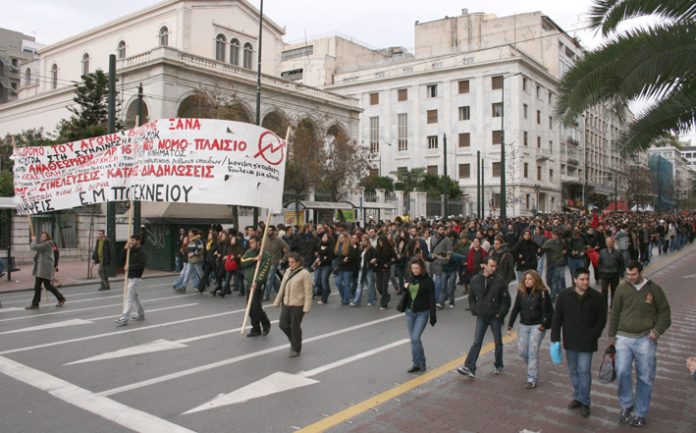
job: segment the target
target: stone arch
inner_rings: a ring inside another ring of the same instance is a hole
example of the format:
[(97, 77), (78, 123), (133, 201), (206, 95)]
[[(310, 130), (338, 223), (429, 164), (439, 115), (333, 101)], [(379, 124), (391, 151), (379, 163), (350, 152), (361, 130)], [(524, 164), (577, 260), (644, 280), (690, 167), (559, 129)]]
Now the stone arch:
[(194, 92), (183, 99), (179, 105), (177, 112), (177, 117), (182, 118), (212, 118), (213, 110), (206, 95), (199, 92)]
[[(127, 109), (124, 120), (124, 129), (130, 129), (136, 126), (137, 108), (137, 97), (130, 102)], [(143, 99), (142, 107), (142, 111), (143, 117), (140, 123), (143, 124), (150, 120), (149, 115), (149, 110), (147, 102)]]
[(254, 121), (255, 117), (251, 114), (251, 110), (241, 101), (231, 101), (218, 109), (219, 113), (218, 118), (222, 119), (247, 123), (255, 123)]
[(330, 136), (335, 138), (340, 136), (344, 136), (347, 137), (348, 135), (347, 131), (343, 124), (339, 122), (334, 122), (334, 123), (330, 125), (327, 129), (326, 134), (327, 140)]
[(277, 110), (273, 110), (265, 115), (262, 121), (261, 126), (272, 131), (280, 137), (283, 138), (285, 137), (288, 126), (290, 126), (290, 123), (286, 115), (282, 112)]

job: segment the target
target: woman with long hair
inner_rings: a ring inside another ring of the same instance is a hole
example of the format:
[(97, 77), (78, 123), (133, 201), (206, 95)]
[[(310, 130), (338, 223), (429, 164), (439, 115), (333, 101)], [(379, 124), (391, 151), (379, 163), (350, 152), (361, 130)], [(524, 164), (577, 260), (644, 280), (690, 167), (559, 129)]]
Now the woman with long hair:
[(392, 283), (396, 290), (397, 294), (401, 294), (405, 281), (406, 267), (408, 262), (408, 258), (406, 252), (406, 248), (410, 240), (408, 232), (406, 229), (400, 229), (398, 233), (395, 242), (396, 261), (392, 267)]
[(377, 241), (375, 262), (376, 284), (377, 291), (380, 295), (380, 310), (384, 310), (388, 308), (390, 297), (388, 286), (390, 275), (390, 269), (396, 258), (396, 255), (393, 247), (385, 235), (380, 235)]
[(373, 307), (376, 296), (374, 286), (375, 275), (374, 266), (376, 263), (376, 255), (375, 250), (372, 246), (371, 241), (368, 235), (364, 234), (361, 239), (362, 247), (360, 254), (358, 281), (358, 286), (356, 289), (354, 297), (350, 305), (352, 307), (360, 306), (363, 288), (367, 287), (367, 294), (368, 298), (367, 305)]
[(333, 243), (331, 236), (327, 233), (324, 233), (320, 241), (316, 254), (316, 259), (313, 266), (319, 274), (318, 281), (319, 285), (317, 294), (322, 298), (316, 303), (321, 304), (327, 304), (330, 293), (330, 285), (329, 280), (332, 268), (332, 263), (334, 258)]
[(399, 305), (398, 311), (404, 311), (411, 344), (412, 360), (412, 366), (406, 371), (410, 373), (426, 371), (426, 360), (421, 338), (428, 320), (433, 327), (436, 322), (435, 284), (425, 269), (425, 262), (421, 259), (414, 259), (409, 262), (410, 275), (404, 286), (404, 293)]
[(342, 305), (349, 305), (352, 295), (352, 283), (354, 279), (353, 275), (357, 270), (360, 259), (360, 253), (356, 246), (353, 245), (349, 233), (344, 231), (339, 234), (334, 250), (334, 255), (339, 262), (338, 267), (338, 274), (336, 278), (336, 283), (341, 299)]
[(35, 278), (34, 295), (31, 305), (25, 308), (26, 310), (38, 309), (40, 303), (42, 286), (56, 297), (58, 301), (55, 307), (62, 307), (67, 299), (53, 286), (52, 281), (55, 271), (53, 245), (50, 235), (45, 232), (41, 232), (38, 241), (35, 236), (32, 236), (30, 249), (35, 252), (33, 269), (32, 274)]
[(526, 270), (518, 287), (517, 295), (513, 306), (508, 325), (508, 332), (511, 332), (518, 314), (520, 315), (520, 323), (518, 327), (518, 352), (527, 365), (527, 379), (524, 386), (527, 390), (536, 388), (538, 379), (538, 351), (546, 332), (551, 326), (553, 311), (552, 303), (548, 288), (544, 284), (539, 274), (533, 270)]

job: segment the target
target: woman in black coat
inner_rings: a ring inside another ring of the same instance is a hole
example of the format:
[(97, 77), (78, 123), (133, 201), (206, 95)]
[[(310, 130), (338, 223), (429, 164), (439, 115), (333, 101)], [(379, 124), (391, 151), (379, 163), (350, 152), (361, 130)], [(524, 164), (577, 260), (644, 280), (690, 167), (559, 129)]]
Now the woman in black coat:
[(426, 371), (426, 360), (421, 338), (428, 320), (433, 327), (436, 322), (436, 307), (434, 282), (425, 270), (425, 262), (421, 259), (414, 259), (409, 262), (410, 276), (405, 284), (404, 293), (399, 305), (398, 310), (405, 312), (406, 321), (410, 338), (412, 357), (412, 366), (406, 372), (413, 373)]
[(376, 288), (381, 297), (380, 300), (380, 310), (384, 310), (388, 308), (388, 304), (390, 300), (388, 285), (390, 277), (390, 270), (392, 265), (396, 260), (396, 254), (392, 245), (385, 235), (380, 235), (377, 242), (374, 268), (376, 275)]

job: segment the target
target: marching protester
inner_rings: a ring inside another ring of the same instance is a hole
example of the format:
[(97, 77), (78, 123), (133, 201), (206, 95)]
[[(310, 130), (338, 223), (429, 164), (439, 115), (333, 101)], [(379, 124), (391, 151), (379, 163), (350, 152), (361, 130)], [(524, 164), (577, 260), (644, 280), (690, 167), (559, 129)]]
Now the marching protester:
[(396, 258), (396, 254), (392, 245), (384, 235), (379, 235), (375, 251), (374, 265), (376, 280), (376, 289), (380, 296), (380, 310), (386, 310), (391, 298), (388, 287), (390, 275), (390, 269)]
[(518, 314), (520, 315), (520, 323), (517, 330), (518, 336), (518, 352), (527, 366), (527, 379), (524, 385), (524, 389), (536, 389), (538, 380), (538, 351), (547, 330), (551, 328), (551, 322), (553, 315), (553, 307), (550, 295), (539, 274), (534, 270), (529, 270), (524, 273), (518, 289), (508, 323), (508, 332), (511, 332)]
[(288, 267), (283, 276), (279, 291), (273, 305), (277, 307), (282, 307), (279, 319), (279, 327), (287, 336), (291, 345), (289, 357), (298, 357), (302, 348), (302, 334), (301, 323), (304, 315), (310, 312), (312, 305), (313, 288), (311, 275), (303, 266), (303, 258), (298, 252), (290, 252), (287, 257)]
[(358, 279), (358, 285), (353, 299), (349, 306), (353, 307), (360, 306), (361, 302), (362, 294), (364, 288), (366, 289), (368, 298), (367, 302), (367, 306), (373, 306), (376, 300), (375, 277), (374, 267), (376, 262), (376, 253), (374, 248), (368, 235), (364, 234), (362, 237), (362, 249), (360, 255), (360, 261)]
[(98, 268), (98, 273), (100, 280), (100, 286), (99, 291), (110, 290), (110, 286), (108, 274), (108, 268), (111, 262), (111, 246), (105, 234), (105, 230), (98, 230), (98, 238), (91, 258)]
[[(138, 290), (146, 264), (146, 255), (144, 249), (141, 244), (141, 239), (139, 235), (134, 235), (130, 237), (125, 249), (130, 249), (129, 262), (123, 267), (127, 274), (127, 298), (121, 316), (115, 320), (117, 326), (127, 326), (129, 319), (140, 321), (145, 319), (145, 312), (139, 299)], [(133, 312), (138, 314), (131, 315)]]
[(313, 265), (316, 273), (315, 276), (315, 280), (317, 287), (317, 296), (321, 297), (317, 304), (327, 304), (330, 293), (330, 281), (329, 281), (332, 269), (332, 264), (334, 257), (334, 245), (330, 235), (328, 233), (324, 233), (321, 237), (316, 253), (316, 259)]
[(35, 278), (34, 292), (34, 296), (30, 305), (24, 308), (28, 310), (38, 309), (40, 303), (42, 286), (54, 295), (58, 301), (55, 307), (63, 307), (66, 301), (65, 297), (53, 286), (52, 281), (55, 270), (55, 262), (51, 237), (47, 232), (41, 232), (38, 241), (34, 235), (31, 239), (30, 249), (35, 252), (32, 274)]
[[(671, 324), (670, 306), (663, 290), (658, 284), (642, 276), (642, 265), (635, 260), (626, 265), (626, 279), (620, 283), (615, 292), (616, 297), (613, 301), (608, 333), (616, 347), (616, 364), (619, 402), (621, 407), (619, 419), (621, 423), (629, 423), (635, 427), (643, 427), (646, 423), (646, 418), (649, 408), (656, 369), (656, 359), (657, 341), (664, 334)], [(634, 363), (636, 372), (636, 383), (634, 392), (632, 373)]]
[[(271, 259), (269, 253), (265, 251), (261, 255), (260, 248), (260, 241), (258, 237), (254, 236), (248, 239), (249, 248), (244, 254), (241, 260), (241, 265), (244, 270), (244, 275), (247, 297), (252, 296), (252, 301), (249, 315), (252, 327), (246, 337), (267, 336), (270, 332), (271, 326), (271, 322), (262, 306), (264, 290), (264, 286), (267, 280)], [(256, 266), (259, 261), (258, 272), (255, 276)]]
[(410, 275), (404, 286), (404, 291), (397, 310), (404, 312), (410, 339), (412, 359), (412, 366), (406, 371), (410, 373), (426, 371), (426, 359), (421, 337), (428, 322), (434, 327), (437, 320), (434, 282), (425, 269), (425, 262), (421, 259), (414, 259), (409, 262)]
[[(349, 232), (341, 232), (335, 245), (335, 256), (338, 261), (338, 273), (335, 280), (341, 299), (341, 305), (349, 305), (353, 295), (353, 288), (360, 259), (360, 251), (357, 244), (354, 244)], [(354, 240), (357, 242), (357, 235)]]
[(272, 291), (278, 292), (280, 283), (278, 276), (278, 272), (282, 262), (284, 262), (289, 251), (289, 247), (285, 241), (278, 234), (277, 228), (273, 225), (269, 225), (267, 229), (267, 238), (265, 248), (271, 256), (271, 264), (268, 275), (268, 279), (265, 286), (264, 297), (264, 301), (268, 301)]
[(566, 352), (566, 359), (573, 391), (572, 401), (568, 405), (568, 409), (580, 409), (580, 414), (584, 417), (589, 417), (591, 400), (590, 396), (592, 369), (592, 356), (598, 349), (598, 341), (606, 324), (607, 316), (607, 306), (605, 298), (598, 292), (590, 287), (590, 280), (589, 271), (585, 268), (577, 268), (574, 277), (574, 286), (561, 292), (557, 298), (552, 321), (551, 342), (561, 341), (561, 330), (563, 339), (562, 345)]
[(496, 272), (496, 260), (490, 256), (483, 260), (483, 272), (474, 276), (470, 281), (469, 301), (471, 312), (476, 318), (474, 341), (468, 353), (464, 366), (458, 368), (457, 372), (474, 380), (476, 372), (476, 365), (486, 331), (490, 327), (495, 343), (495, 360), (493, 373), (497, 375), (502, 374), (503, 363), (502, 326), (504, 319), (508, 312), (511, 304), (507, 281)]
[(601, 250), (599, 256), (599, 276), (601, 280), (601, 288), (603, 296), (608, 300), (610, 294), (613, 303), (614, 294), (619, 282), (625, 271), (626, 264), (622, 253), (615, 248), (615, 242), (613, 237), (610, 236), (605, 239), (606, 244), (606, 248)]

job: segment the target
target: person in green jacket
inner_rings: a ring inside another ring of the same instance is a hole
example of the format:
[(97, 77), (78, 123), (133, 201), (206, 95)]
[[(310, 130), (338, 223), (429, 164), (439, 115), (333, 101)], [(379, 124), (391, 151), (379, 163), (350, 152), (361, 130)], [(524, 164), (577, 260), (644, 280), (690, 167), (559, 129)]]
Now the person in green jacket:
[[(658, 284), (642, 276), (642, 265), (637, 261), (632, 261), (626, 267), (626, 279), (618, 285), (614, 298), (608, 333), (612, 343), (616, 345), (616, 364), (619, 402), (621, 407), (619, 421), (637, 427), (643, 427), (646, 422), (656, 370), (656, 351), (658, 338), (665, 333), (671, 324), (671, 314), (670, 307), (664, 292)], [(634, 393), (632, 374), (634, 361), (636, 368), (636, 384)]]
[[(241, 260), (241, 266), (244, 270), (244, 275), (247, 297), (253, 292), (252, 302), (249, 315), (252, 327), (246, 337), (268, 336), (271, 328), (271, 323), (262, 306), (264, 291), (264, 286), (267, 280), (271, 261), (271, 256), (268, 252), (264, 251), (263, 255), (260, 254), (260, 239), (256, 236), (249, 238), (249, 249), (246, 251)], [(258, 272), (254, 280), (257, 262), (261, 260)]]

